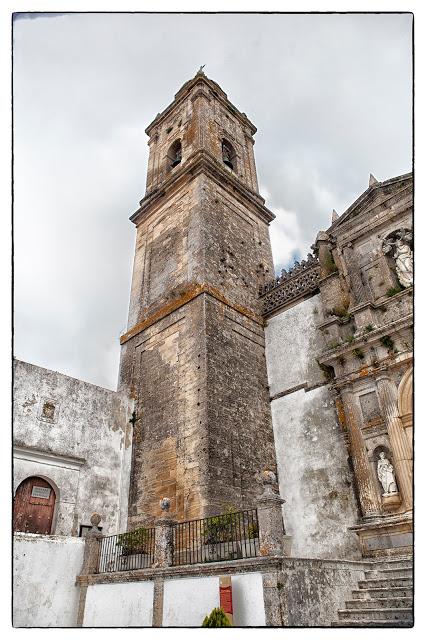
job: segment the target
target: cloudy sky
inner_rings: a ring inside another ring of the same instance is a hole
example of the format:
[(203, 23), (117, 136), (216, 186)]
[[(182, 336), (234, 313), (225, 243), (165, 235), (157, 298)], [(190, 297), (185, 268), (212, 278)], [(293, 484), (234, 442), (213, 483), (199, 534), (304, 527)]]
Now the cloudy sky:
[(19, 14), (14, 22), (14, 103), (15, 357), (109, 388), (116, 388), (119, 359), (119, 335), (126, 327), (135, 231), (128, 219), (144, 195), (147, 154), (145, 126), (171, 102), (175, 93), (204, 63), (206, 75), (220, 84), (231, 101), (257, 125), (255, 152), (261, 193), (277, 217), (270, 230), (277, 271), (307, 253), (319, 229), (328, 228), (333, 207), (341, 214), (366, 188), (370, 171), (380, 180), (411, 171), (411, 16), (391, 14), (337, 15), (255, 15), (63, 14), (37, 15)]

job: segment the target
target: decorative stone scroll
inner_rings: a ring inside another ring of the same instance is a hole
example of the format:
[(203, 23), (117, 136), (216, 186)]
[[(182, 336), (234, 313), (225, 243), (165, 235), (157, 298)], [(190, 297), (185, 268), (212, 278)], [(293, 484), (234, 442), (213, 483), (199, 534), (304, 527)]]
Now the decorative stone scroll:
[(282, 270), (281, 275), (271, 282), (265, 284), (260, 291), (260, 295), (263, 301), (263, 313), (266, 315), (290, 302), (307, 294), (315, 292), (318, 288), (318, 284), (320, 279), (320, 266), (318, 260), (312, 254), (308, 254), (308, 259), (300, 262), (296, 261), (293, 267), (288, 271)]

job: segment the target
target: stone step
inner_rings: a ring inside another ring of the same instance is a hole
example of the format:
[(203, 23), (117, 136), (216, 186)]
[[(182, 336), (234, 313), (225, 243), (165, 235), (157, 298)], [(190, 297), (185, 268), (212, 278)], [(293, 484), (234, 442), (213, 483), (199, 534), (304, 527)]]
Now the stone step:
[(370, 608), (372, 609), (366, 608), (362, 609), (351, 609), (339, 610), (338, 613), (339, 620), (381, 620), (404, 621), (411, 621), (413, 617), (413, 612), (412, 608)]
[(356, 609), (371, 608), (375, 609), (398, 608), (408, 608), (412, 607), (413, 601), (413, 597), (404, 597), (402, 598), (385, 598), (363, 599), (355, 599), (346, 601), (346, 607), (349, 609)]
[(395, 568), (389, 569), (381, 569), (369, 570), (365, 571), (365, 575), (366, 579), (383, 578), (396, 578), (403, 577), (412, 578), (413, 573), (412, 569), (408, 568)]
[(352, 597), (359, 600), (383, 598), (401, 598), (412, 597), (413, 591), (411, 587), (393, 587), (389, 588), (380, 588), (364, 589), (352, 590)]
[(413, 562), (412, 558), (404, 558), (400, 560), (390, 560), (392, 559), (384, 560), (374, 561), (371, 566), (372, 569), (375, 569), (377, 566), (377, 569), (413, 569)]
[(414, 626), (412, 620), (390, 620), (376, 619), (374, 620), (345, 620), (333, 621), (331, 625), (333, 627), (388, 627), (393, 628), (410, 627)]
[(359, 581), (358, 585), (360, 589), (384, 588), (399, 587), (412, 588), (412, 578), (400, 577), (402, 578), (379, 578), (363, 580)]

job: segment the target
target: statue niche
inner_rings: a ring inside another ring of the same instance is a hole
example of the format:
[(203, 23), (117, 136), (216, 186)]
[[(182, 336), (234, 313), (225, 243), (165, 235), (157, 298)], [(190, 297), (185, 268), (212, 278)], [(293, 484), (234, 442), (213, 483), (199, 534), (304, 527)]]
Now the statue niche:
[(412, 251), (413, 236), (412, 231), (405, 229), (400, 229), (387, 236), (383, 243), (383, 250), (384, 254), (390, 256), (394, 261), (397, 277), (401, 286), (405, 288), (413, 285), (413, 249)]
[(394, 470), (392, 465), (388, 459), (387, 459), (385, 451), (380, 451), (377, 463), (377, 472), (378, 478), (383, 488), (383, 496), (386, 496), (398, 493), (398, 490), (395, 478)]

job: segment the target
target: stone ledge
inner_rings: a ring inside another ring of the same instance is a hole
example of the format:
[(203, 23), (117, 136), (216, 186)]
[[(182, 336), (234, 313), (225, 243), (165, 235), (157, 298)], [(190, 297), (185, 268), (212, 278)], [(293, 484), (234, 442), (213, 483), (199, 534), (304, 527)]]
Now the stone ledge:
[(174, 579), (198, 576), (198, 577), (241, 573), (279, 571), (283, 571), (304, 566), (308, 567), (341, 570), (352, 568), (362, 570), (371, 569), (372, 562), (366, 559), (354, 560), (313, 558), (290, 558), (283, 556), (275, 556), (273, 557), (260, 557), (221, 562), (197, 564), (153, 569), (143, 569), (132, 571), (84, 575), (77, 576), (76, 584), (82, 586), (143, 581), (158, 579)]

